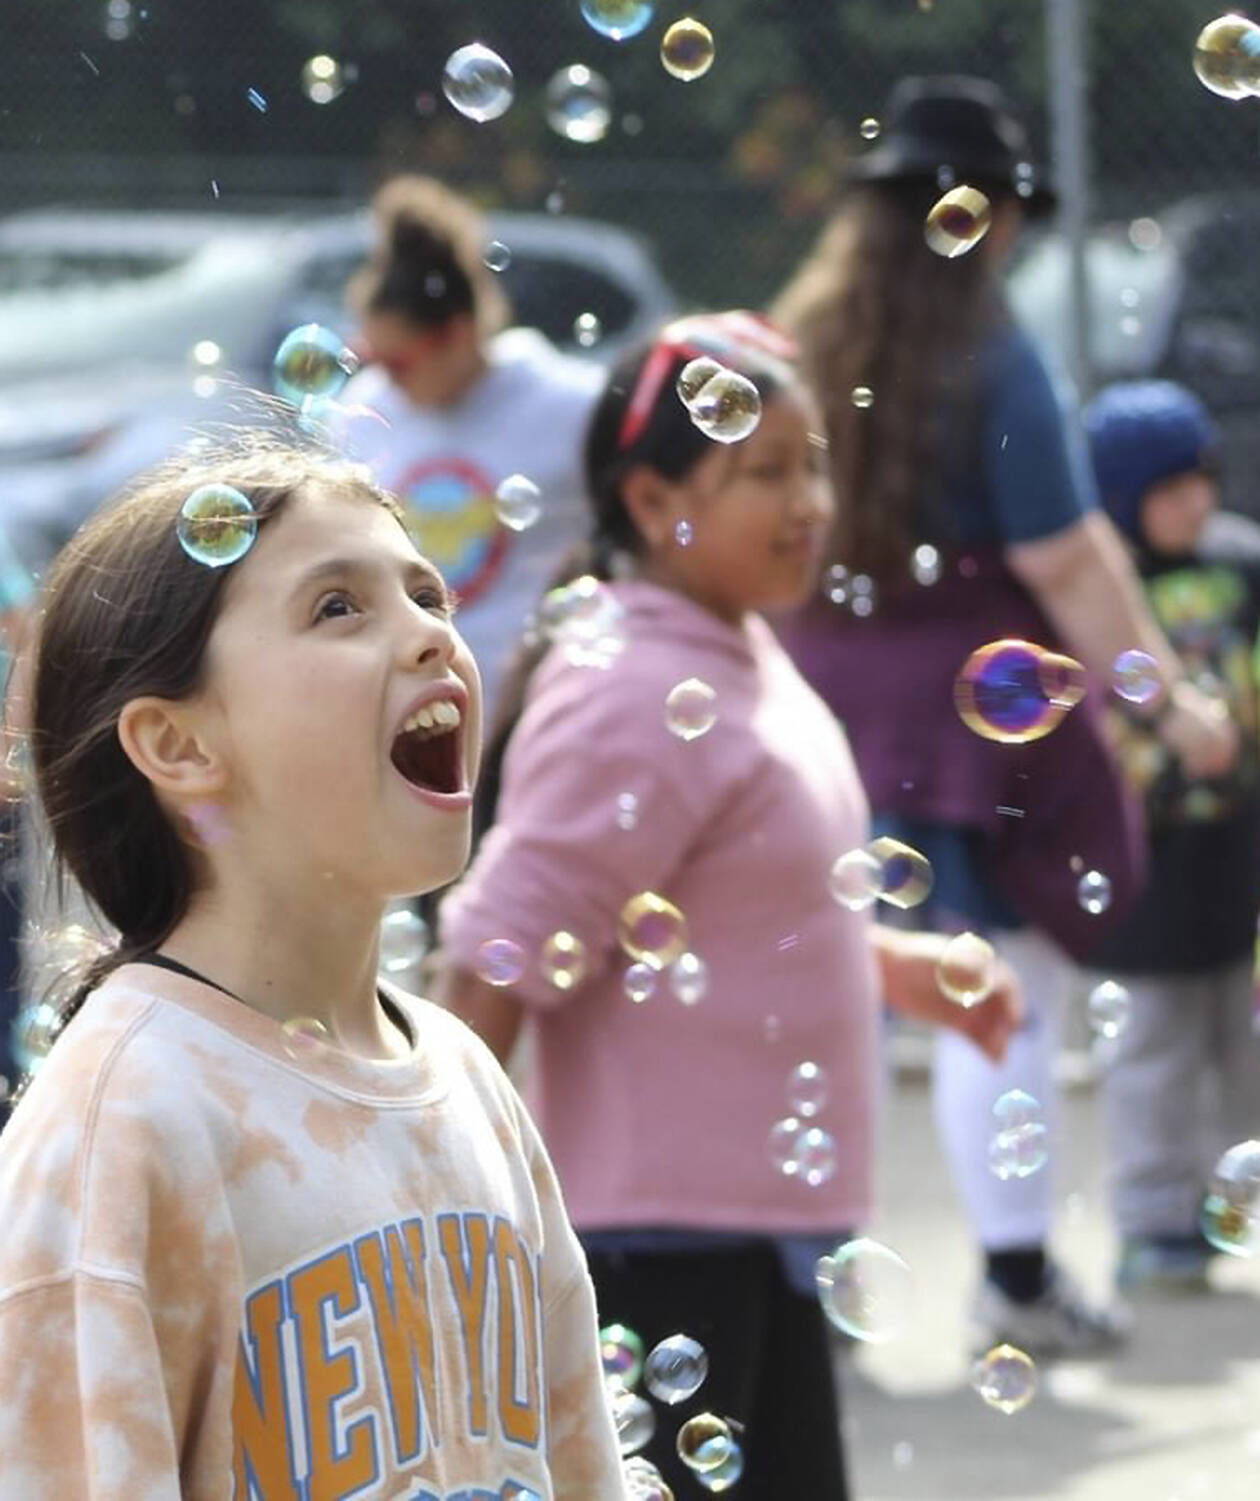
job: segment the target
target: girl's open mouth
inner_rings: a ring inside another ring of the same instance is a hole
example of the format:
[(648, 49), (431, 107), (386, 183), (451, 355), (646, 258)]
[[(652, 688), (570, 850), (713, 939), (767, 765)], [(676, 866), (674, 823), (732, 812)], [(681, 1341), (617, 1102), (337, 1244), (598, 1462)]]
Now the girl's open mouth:
[(425, 704), (411, 715), (393, 741), (389, 758), (395, 768), (413, 787), (444, 794), (454, 794), (464, 790), (463, 772), (460, 751), (462, 715), (459, 705), (452, 699), (438, 699)]

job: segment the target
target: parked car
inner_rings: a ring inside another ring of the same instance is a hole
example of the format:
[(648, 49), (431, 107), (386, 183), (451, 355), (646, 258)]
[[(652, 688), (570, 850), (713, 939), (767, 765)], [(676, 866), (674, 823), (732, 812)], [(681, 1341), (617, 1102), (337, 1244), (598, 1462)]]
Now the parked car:
[[(299, 324), (318, 321), (349, 337), (354, 331), (344, 303), (345, 284), (367, 254), (372, 226), (367, 211), (252, 214), (82, 211), (49, 208), (0, 219), (0, 516), (25, 560), (37, 567), (110, 493), (206, 425), (242, 417), (241, 387), (270, 390), (270, 362), (283, 335)], [(510, 260), (500, 274), (519, 323), (532, 325), (579, 356), (608, 362), (670, 315), (676, 303), (643, 241), (620, 228), (581, 219), (506, 213), (489, 217), (489, 236), (509, 249)]]
[[(1153, 215), (1092, 232), (1086, 246), (1090, 359), (1095, 387), (1116, 380), (1157, 376), (1182, 382), (1201, 395), (1223, 428), (1223, 497), (1229, 508), (1260, 517), (1260, 264), (1255, 249), (1260, 228), (1260, 193), (1236, 192), (1188, 197)], [(1018, 316), (1053, 358), (1066, 358), (1069, 270), (1067, 248), (1060, 236), (1050, 235), (1032, 244), (1010, 277), (1011, 296)]]

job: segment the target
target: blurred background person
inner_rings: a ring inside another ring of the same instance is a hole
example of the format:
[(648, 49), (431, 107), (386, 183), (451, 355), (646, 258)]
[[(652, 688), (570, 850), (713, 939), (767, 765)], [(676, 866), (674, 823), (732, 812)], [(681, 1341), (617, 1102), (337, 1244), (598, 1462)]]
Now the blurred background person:
[[(1092, 696), (1035, 745), (996, 744), (963, 725), (954, 705), (954, 678), (972, 651), (1005, 636), (1072, 653), (1105, 682), (1119, 653), (1137, 647), (1150, 654), (1158, 689), (1147, 710), (1160, 737), (1194, 776), (1226, 770), (1236, 742), (1223, 707), (1195, 687), (1145, 604), (1129, 555), (1096, 500), (1086, 453), (1036, 350), (1008, 313), (1001, 274), (1022, 222), (1055, 202), (1031, 163), (1024, 131), (998, 87), (980, 78), (905, 78), (887, 101), (879, 143), (855, 164), (845, 201), (773, 309), (801, 341), (803, 363), (820, 393), (838, 506), (827, 589), (785, 632), (798, 665), (846, 725), (875, 814), (875, 828), (920, 849), (935, 869), (935, 920), (985, 933), (1022, 980), (1028, 1015), (1000, 1066), (958, 1036), (939, 1036), (935, 1062), (936, 1115), (954, 1177), (986, 1257), (971, 1330), (977, 1349), (1006, 1339), (1033, 1354), (1088, 1351), (1114, 1344), (1125, 1328), (1121, 1312), (1091, 1305), (1049, 1254), (1052, 1176), (1045, 1169), (1000, 1180), (988, 1166), (996, 1100), (1018, 1087), (1048, 1106), (1068, 955), (1083, 959), (1133, 894), (1141, 855), (1136, 815), (1103, 741)], [(983, 192), (991, 219), (964, 226), (963, 239), (929, 246), (924, 222), (944, 190), (958, 183)], [(1082, 908), (1076, 884), (1086, 870), (1106, 873), (1113, 910), (1101, 917)]]
[(1197, 682), (1227, 701), (1241, 738), (1241, 756), (1226, 776), (1189, 777), (1139, 706), (1152, 687), (1144, 658), (1135, 658), (1107, 715), (1121, 762), (1145, 802), (1149, 852), (1148, 877), (1134, 908), (1093, 957), (1099, 986), (1091, 1009), (1106, 1041), (1101, 1096), (1110, 1162), (1113, 1216), (1122, 1242), (1116, 1282), (1123, 1291), (1205, 1288), (1213, 1247), (1200, 1230), (1199, 1213), (1207, 1173), (1226, 1147), (1260, 1132), (1260, 1038), (1253, 1027), (1256, 922), (1260, 909), (1260, 725), (1257, 701), (1257, 653), (1260, 624), (1260, 526), (1248, 518), (1218, 511), (1219, 430), (1196, 395), (1172, 381), (1139, 381), (1108, 386), (1083, 413), (1103, 504), (1134, 552), (1151, 608)]

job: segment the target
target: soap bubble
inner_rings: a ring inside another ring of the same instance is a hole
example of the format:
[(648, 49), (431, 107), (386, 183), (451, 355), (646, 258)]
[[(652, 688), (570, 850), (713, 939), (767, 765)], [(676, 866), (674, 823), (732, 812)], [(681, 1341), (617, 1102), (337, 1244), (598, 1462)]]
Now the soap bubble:
[(496, 938), (485, 941), (479, 946), (474, 963), (475, 973), (485, 982), (497, 988), (516, 984), (524, 975), (527, 963), (524, 951), (518, 943), (506, 938)]
[(670, 732), (680, 739), (688, 742), (698, 739), (712, 729), (717, 719), (715, 690), (706, 682), (695, 678), (689, 678), (677, 684), (669, 692), (665, 701), (665, 723)]
[(997, 1132), (990, 1142), (988, 1158), (990, 1171), (1001, 1181), (1024, 1180), (1039, 1172), (1045, 1165), (1049, 1156), (1049, 1136), (1047, 1127), (1043, 1121), (1031, 1121), (1024, 1124)]
[(197, 488), (183, 501), (176, 527), (178, 540), (184, 552), (194, 561), (209, 567), (221, 567), (238, 561), (248, 553), (257, 536), (257, 517), (249, 498), (233, 487), (223, 484), (209, 484)]
[(794, 1069), (788, 1080), (788, 1102), (797, 1116), (808, 1119), (816, 1116), (825, 1104), (828, 1096), (829, 1083), (826, 1070), (815, 1062), (806, 1060)]
[(596, 314), (588, 311), (579, 314), (574, 321), (573, 334), (576, 343), (583, 348), (592, 348), (598, 343), (603, 333), (602, 323)]
[(742, 1478), (744, 1467), (744, 1458), (742, 1449), (738, 1443), (733, 1443), (722, 1462), (713, 1468), (693, 1471), (696, 1482), (704, 1489), (714, 1493), (720, 1493), (732, 1488)]
[(715, 57), (715, 46), (712, 32), (695, 18), (685, 17), (672, 24), (665, 32), (660, 45), (661, 62), (667, 72), (672, 76), (683, 81), (693, 81), (705, 75), (711, 67)]
[(590, 575), (584, 575), (571, 583), (554, 588), (545, 596), (539, 609), (539, 625), (547, 637), (563, 650), (568, 660), (576, 666), (607, 668), (625, 647), (624, 608), (608, 585)]
[(1008, 638), (985, 644), (969, 656), (955, 681), (953, 701), (965, 724), (981, 737), (1009, 744), (1021, 744), (1039, 739), (1057, 727), (1073, 704), (1078, 701), (1084, 674), (1078, 663), (1026, 641)]
[(442, 80), (443, 92), (453, 107), (467, 118), (483, 123), (501, 117), (511, 105), (514, 97), (514, 78), (510, 68), (503, 58), (482, 43), (474, 42), (458, 49), (447, 59)]
[(542, 514), (541, 493), (538, 486), (523, 474), (513, 474), (506, 477), (499, 485), (495, 493), (497, 517), (501, 523), (516, 532), (524, 531), (536, 523)]
[(345, 84), (342, 69), (337, 60), (327, 55), (321, 54), (310, 57), (302, 67), (301, 84), (303, 91), (311, 102), (320, 105), (325, 105), (335, 100), (344, 90)]
[(931, 892), (934, 882), (932, 868), (926, 857), (912, 847), (889, 836), (882, 836), (870, 841), (865, 850), (878, 861), (880, 868), (880, 887), (877, 896), (889, 904), (903, 910), (908, 910), (921, 904)]
[(1231, 1146), (1219, 1159), (1214, 1169), (1212, 1179), (1213, 1189), (1229, 1202), (1249, 1210), (1260, 1209), (1260, 1140), (1250, 1139)]
[(23, 1068), (29, 1070), (47, 1055), (64, 1025), (60, 1011), (48, 1002), (40, 1001), (22, 1007), (13, 1024), (16, 1059)]
[(944, 947), (937, 965), (937, 982), (943, 994), (966, 1009), (976, 1005), (992, 992), (996, 977), (996, 956), (992, 947), (984, 938), (965, 930), (951, 938)]
[(862, 139), (869, 141), (876, 139), (880, 135), (881, 125), (876, 117), (866, 117), (860, 122), (859, 133)]
[(811, 1188), (817, 1188), (830, 1180), (838, 1169), (836, 1141), (831, 1133), (817, 1126), (803, 1125), (793, 1141), (792, 1153), (784, 1172), (786, 1176), (798, 1179)]
[(1127, 1022), (1131, 1004), (1130, 994), (1125, 987), (1112, 980), (1104, 980), (1091, 990), (1087, 1003), (1088, 1019), (1093, 1030), (1106, 1039), (1117, 1038)]
[(598, 33), (615, 41), (622, 41), (640, 34), (652, 21), (655, 7), (651, 0), (582, 0), (581, 13), (588, 25)]
[(718, 361), (709, 356), (699, 356), (690, 360), (681, 370), (676, 383), (676, 389), (680, 399), (688, 410), (710, 379), (723, 372), (724, 368)]
[(308, 1061), (317, 1057), (331, 1047), (331, 1037), (325, 1024), (313, 1017), (295, 1017), (285, 1021), (281, 1028), (284, 1040), (284, 1047), (289, 1056), (298, 1061)]
[(617, 827), (626, 832), (633, 831), (638, 825), (639, 804), (637, 796), (632, 792), (627, 791), (618, 794), (616, 819)]
[(403, 974), (417, 967), (425, 955), (429, 937), (427, 925), (419, 914), (407, 907), (399, 907), (385, 915), (381, 923), (379, 953), (379, 966), (383, 972), (390, 975)]
[(1036, 1098), (1024, 1090), (1016, 1088), (1002, 1093), (992, 1106), (992, 1112), (1001, 1130), (1012, 1130), (1028, 1124), (1041, 1122), (1043, 1118), (1043, 1107)]
[(676, 1437), (676, 1453), (694, 1474), (715, 1470), (727, 1460), (736, 1442), (728, 1422), (713, 1413), (703, 1413), (693, 1417), (682, 1425)]
[(970, 1384), (987, 1405), (1006, 1415), (1017, 1413), (1030, 1403), (1036, 1391), (1037, 1380), (1035, 1362), (1023, 1351), (1008, 1344), (998, 1344), (976, 1361), (971, 1371)]
[(872, 407), (874, 403), (874, 393), (871, 387), (859, 384), (853, 388), (851, 394), (851, 401), (853, 406), (861, 410), (866, 410)]
[(615, 1323), (602, 1329), (599, 1334), (603, 1372), (606, 1383), (630, 1390), (636, 1386), (641, 1374), (644, 1356), (644, 1345), (638, 1334), (623, 1324)]
[(1113, 666), (1113, 682), (1116, 693), (1128, 702), (1141, 705), (1151, 702), (1160, 693), (1162, 685), (1155, 659), (1149, 653), (1136, 649), (1129, 649), (1118, 655)]
[(1109, 908), (1112, 898), (1112, 888), (1110, 880), (1106, 875), (1096, 870), (1089, 870), (1082, 875), (1078, 883), (1077, 894), (1079, 905), (1090, 915), (1100, 915)]
[(842, 565), (836, 564), (828, 567), (823, 576), (823, 592), (830, 602), (838, 606), (842, 606), (850, 602), (851, 594), (851, 576), (848, 569)]
[(913, 1281), (909, 1267), (895, 1251), (872, 1239), (861, 1237), (845, 1242), (818, 1262), (815, 1275), (817, 1291), (825, 1314), (834, 1325), (850, 1337), (868, 1343), (886, 1343), (901, 1333), (912, 1313)]
[(1200, 1228), (1206, 1240), (1218, 1251), (1240, 1258), (1249, 1258), (1255, 1253), (1257, 1215), (1234, 1203), (1218, 1193), (1210, 1192), (1205, 1196), (1200, 1212)]
[(1229, 14), (1216, 19), (1203, 28), (1196, 40), (1193, 61), (1194, 70), (1201, 83), (1214, 93), (1233, 100), (1255, 95), (1260, 89), (1260, 27), (1244, 16)]
[(708, 987), (708, 967), (703, 959), (691, 952), (684, 952), (669, 969), (670, 986), (677, 999), (685, 1005), (693, 1006), (703, 999)]
[(618, 937), (621, 947), (634, 960), (660, 971), (675, 963), (688, 949), (686, 922), (682, 913), (673, 903), (653, 892), (648, 891), (637, 894), (626, 903), (619, 916)]
[(567, 930), (560, 930), (549, 936), (543, 946), (540, 958), (540, 966), (543, 974), (556, 989), (562, 992), (568, 992), (578, 988), (585, 976), (587, 967), (586, 950), (581, 940)]
[(657, 1468), (642, 1456), (635, 1456), (626, 1461), (623, 1473), (628, 1490), (629, 1501), (676, 1501), (674, 1492), (664, 1480)]
[(623, 989), (628, 998), (636, 1004), (642, 1004), (652, 997), (657, 986), (658, 972), (651, 966), (642, 962), (636, 962), (628, 967), (623, 977)]
[(336, 397), (359, 366), (358, 359), (337, 334), (328, 328), (312, 323), (293, 329), (280, 343), (273, 360), (273, 381), (276, 392), (299, 409), (307, 397), (326, 398)]
[(677, 523), (675, 529), (675, 539), (680, 547), (689, 546), (693, 539), (693, 530), (692, 525), (687, 519), (680, 519)]
[(693, 1396), (708, 1375), (708, 1357), (703, 1347), (694, 1339), (678, 1333), (663, 1340), (648, 1355), (643, 1367), (643, 1381), (648, 1392), (658, 1400), (669, 1405), (675, 1405)]
[(612, 119), (613, 99), (611, 87), (603, 76), (583, 64), (573, 64), (556, 72), (548, 83), (545, 95), (545, 105), (548, 124), (557, 133), (574, 142), (588, 144), (602, 140), (606, 134)]
[(762, 411), (761, 397), (754, 383), (740, 372), (724, 369), (708, 380), (688, 406), (693, 423), (710, 439), (726, 444), (740, 442), (749, 437), (759, 424)]
[(492, 240), (487, 244), (483, 257), (483, 262), (490, 271), (497, 273), (502, 273), (510, 267), (512, 257), (510, 247), (500, 240)]
[(832, 865), (829, 878), (830, 891), (834, 900), (851, 911), (860, 911), (872, 906), (884, 889), (884, 875), (882, 861), (868, 848), (856, 848), (841, 855)]
[(914, 549), (911, 561), (911, 572), (915, 582), (924, 587), (929, 587), (937, 583), (941, 577), (942, 563), (939, 551), (931, 544), (921, 544)]
[(610, 1405), (620, 1452), (625, 1457), (645, 1447), (651, 1440), (655, 1432), (656, 1418), (648, 1400), (622, 1388), (612, 1387), (610, 1394)]
[(802, 1121), (796, 1117), (784, 1117), (771, 1128), (767, 1145), (769, 1159), (776, 1170), (786, 1176), (795, 1176), (797, 1170), (796, 1151), (797, 1138), (804, 1127)]
[(932, 250), (943, 257), (954, 258), (971, 250), (984, 238), (992, 222), (991, 204), (985, 194), (968, 185), (959, 185), (944, 193), (928, 213), (924, 227), (925, 240)]

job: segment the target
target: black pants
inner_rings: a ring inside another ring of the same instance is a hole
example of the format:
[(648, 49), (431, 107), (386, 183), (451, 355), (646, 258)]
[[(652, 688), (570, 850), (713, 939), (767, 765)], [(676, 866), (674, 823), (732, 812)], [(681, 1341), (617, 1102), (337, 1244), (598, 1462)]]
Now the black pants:
[(837, 1392), (828, 1327), (817, 1299), (795, 1292), (785, 1280), (773, 1244), (761, 1243), (746, 1248), (674, 1252), (590, 1252), (588, 1259), (597, 1294), (601, 1325), (621, 1323), (638, 1333), (648, 1351), (664, 1337), (682, 1332), (701, 1342), (709, 1356), (709, 1375), (694, 1397), (673, 1407), (653, 1401), (657, 1419), (656, 1437), (642, 1453), (658, 1467), (680, 1501), (700, 1501), (708, 1494), (676, 1456), (675, 1437), (684, 1420), (706, 1410), (743, 1423), (744, 1475), (734, 1490), (740, 1501), (848, 1501)]

